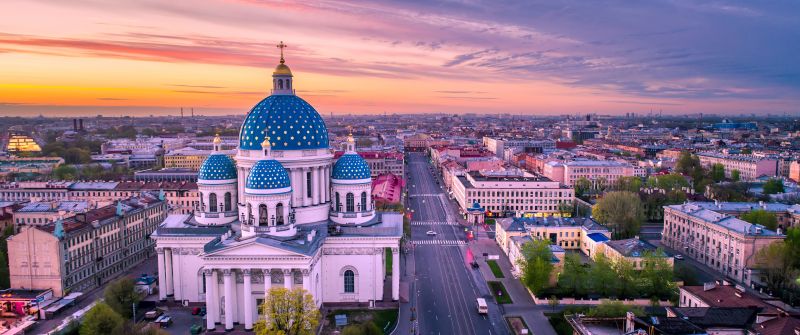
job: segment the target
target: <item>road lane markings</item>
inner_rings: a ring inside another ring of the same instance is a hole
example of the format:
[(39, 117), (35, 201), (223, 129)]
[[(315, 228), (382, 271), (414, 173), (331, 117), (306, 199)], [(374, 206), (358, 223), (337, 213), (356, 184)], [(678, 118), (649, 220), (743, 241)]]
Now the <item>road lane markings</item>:
[(440, 221), (412, 221), (411, 224), (413, 226), (437, 225), (446, 225), (455, 226), (460, 225), (456, 222)]
[(466, 243), (465, 241), (459, 240), (418, 240), (414, 241), (410, 241), (415, 245), (437, 245), (452, 246), (456, 246), (465, 245)]

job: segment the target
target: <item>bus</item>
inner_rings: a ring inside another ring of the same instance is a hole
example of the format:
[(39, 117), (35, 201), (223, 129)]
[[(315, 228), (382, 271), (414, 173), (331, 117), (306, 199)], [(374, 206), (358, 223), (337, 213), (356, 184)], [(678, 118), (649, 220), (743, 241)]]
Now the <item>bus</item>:
[(488, 314), (488, 306), (485, 299), (483, 298), (477, 298), (477, 309), (479, 314)]

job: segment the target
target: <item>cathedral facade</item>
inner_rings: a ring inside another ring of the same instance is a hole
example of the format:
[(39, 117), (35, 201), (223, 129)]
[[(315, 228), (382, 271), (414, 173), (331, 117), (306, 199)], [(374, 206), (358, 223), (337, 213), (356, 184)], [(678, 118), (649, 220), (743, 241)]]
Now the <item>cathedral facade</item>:
[[(214, 141), (214, 153), (203, 162), (198, 175), (199, 205), (191, 215), (169, 215), (153, 234), (158, 258), (159, 292), (161, 300), (173, 299), (186, 304), (205, 304), (207, 311), (207, 328), (232, 330), (237, 323), (250, 330), (259, 317), (259, 306), (271, 287), (301, 288), (310, 293), (317, 305), (328, 304), (373, 305), (376, 301), (399, 300), (399, 242), (402, 235), (402, 214), (375, 212), (371, 194), (370, 166), (356, 153), (352, 136), (348, 137), (345, 154), (334, 163), (325, 123), (313, 107), (295, 93), (292, 73), (281, 54), (280, 63), (273, 73), (273, 88), (270, 95), (251, 108), (240, 130), (238, 150), (234, 161), (222, 152), (219, 136)], [(392, 276), (387, 276), (386, 263), (392, 263)]]

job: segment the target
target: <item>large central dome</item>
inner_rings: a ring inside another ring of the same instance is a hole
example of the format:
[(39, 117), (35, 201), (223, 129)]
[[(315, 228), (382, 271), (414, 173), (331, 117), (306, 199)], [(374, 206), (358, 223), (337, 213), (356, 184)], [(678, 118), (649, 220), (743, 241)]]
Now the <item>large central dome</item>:
[(301, 98), (294, 95), (271, 95), (255, 105), (247, 115), (241, 128), (239, 137), (240, 141), (239, 148), (243, 150), (261, 150), (261, 143), (264, 138), (264, 129), (266, 128), (271, 139), (273, 150), (297, 150), (329, 148), (327, 128), (322, 118), (312, 106)]

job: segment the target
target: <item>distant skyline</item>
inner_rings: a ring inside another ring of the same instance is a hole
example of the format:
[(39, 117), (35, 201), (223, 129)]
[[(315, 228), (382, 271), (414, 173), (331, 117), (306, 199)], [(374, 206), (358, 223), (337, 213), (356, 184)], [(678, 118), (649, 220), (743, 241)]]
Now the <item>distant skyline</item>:
[(278, 41), (287, 43), (286, 60), (294, 74), (296, 91), (322, 114), (451, 113), (573, 114), (578, 113), (623, 114), (664, 110), (664, 114), (704, 113), (729, 114), (798, 114), (800, 101), (800, 3), (796, 1), (555, 1), (341, 1), (291, 2), (262, 0), (124, 1), (80, 0), (7, 0), (0, 3), (0, 115), (49, 116), (178, 114), (181, 106), (204, 115), (243, 114), (269, 93), (272, 71), (279, 60)]

